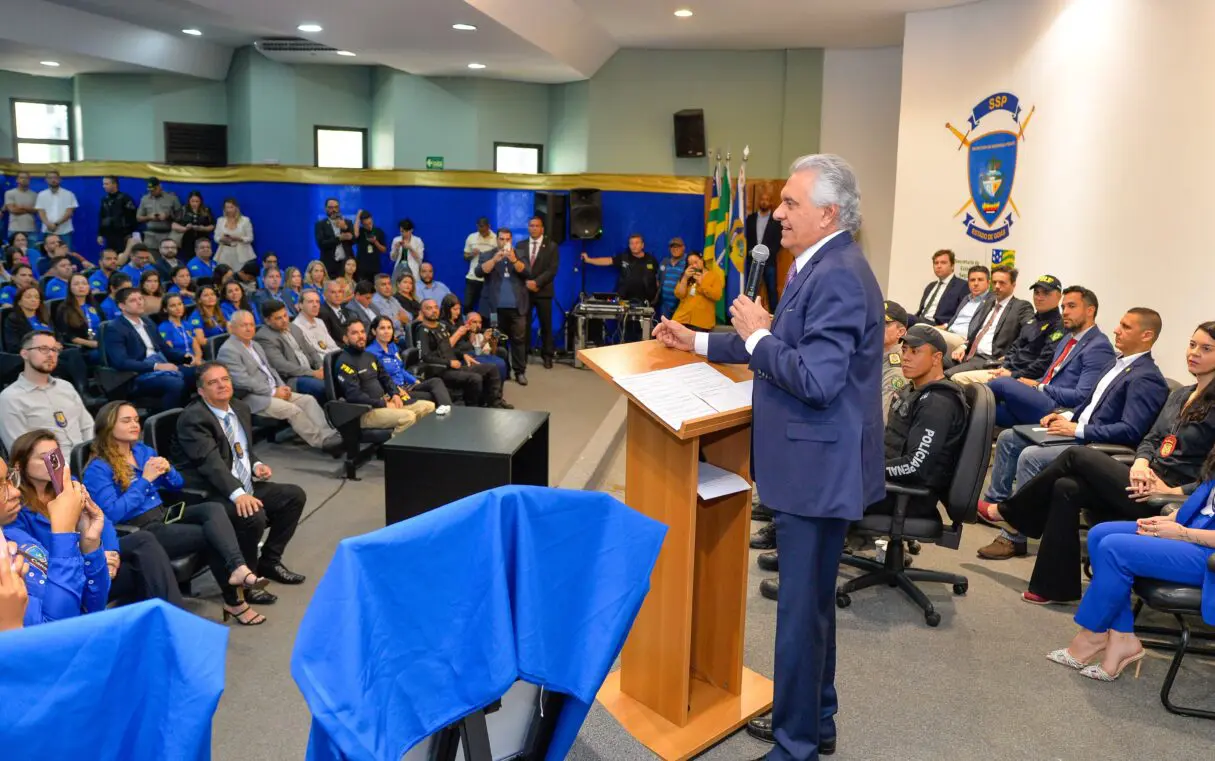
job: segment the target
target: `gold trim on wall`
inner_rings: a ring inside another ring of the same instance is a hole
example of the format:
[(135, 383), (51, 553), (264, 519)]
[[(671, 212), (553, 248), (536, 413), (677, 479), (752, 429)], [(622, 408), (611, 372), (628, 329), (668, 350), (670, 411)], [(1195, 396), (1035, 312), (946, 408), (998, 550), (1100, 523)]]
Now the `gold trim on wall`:
[(703, 194), (705, 178), (656, 175), (625, 175), (597, 173), (524, 175), (477, 171), (456, 171), (327, 169), (294, 166), (246, 165), (212, 168), (131, 162), (89, 161), (58, 164), (20, 164), (0, 160), (0, 172), (13, 175), (19, 168), (38, 175), (53, 167), (65, 177), (99, 177), (112, 174), (122, 177), (143, 177), (154, 176), (166, 181), (200, 183), (263, 182), (371, 186), (404, 186), (555, 191), (586, 187), (604, 190), (698, 195)]

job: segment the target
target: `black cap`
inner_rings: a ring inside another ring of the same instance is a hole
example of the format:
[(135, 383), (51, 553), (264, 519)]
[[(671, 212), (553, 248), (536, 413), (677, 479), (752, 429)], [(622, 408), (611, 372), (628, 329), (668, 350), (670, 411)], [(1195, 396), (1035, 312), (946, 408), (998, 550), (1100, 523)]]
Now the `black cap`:
[(1060, 280), (1054, 276), (1047, 274), (1039, 277), (1031, 287), (1031, 291), (1039, 289), (1050, 291), (1052, 290), (1062, 292), (1063, 286)]
[(147, 187), (150, 188), (159, 187), (161, 183), (159, 179), (155, 176), (147, 178)]
[(885, 322), (897, 322), (901, 323), (905, 326), (910, 326), (910, 318), (907, 312), (902, 306), (895, 302), (891, 301), (884, 301)]
[(931, 326), (923, 324), (918, 324), (910, 328), (903, 338), (903, 344), (914, 349), (927, 343), (943, 354), (947, 352), (947, 345), (943, 337), (938, 330)]

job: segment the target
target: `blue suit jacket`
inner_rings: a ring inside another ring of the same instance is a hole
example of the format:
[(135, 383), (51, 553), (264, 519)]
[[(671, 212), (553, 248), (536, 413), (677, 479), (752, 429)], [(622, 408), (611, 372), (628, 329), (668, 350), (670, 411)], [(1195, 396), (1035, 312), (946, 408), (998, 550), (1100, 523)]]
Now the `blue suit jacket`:
[(940, 297), (932, 321), (920, 317), (927, 305), (928, 300), (937, 281), (930, 282), (925, 288), (922, 294), (921, 300), (914, 316), (917, 323), (930, 323), (936, 325), (948, 325), (969, 295), (968, 280), (955, 276), (950, 279)]
[[(1103, 394), (1078, 440), (1083, 443), (1101, 442), (1137, 447), (1152, 425), (1167, 399), (1168, 393), (1167, 382), (1149, 352), (1138, 358), (1112, 381)], [(1079, 419), (1092, 400), (1091, 394), (1074, 411), (1073, 421)], [(1104, 367), (1098, 377), (1098, 383), (1112, 366), (1112, 362)]]
[[(105, 333), (105, 352), (109, 366), (117, 370), (145, 373), (154, 371), (155, 361), (147, 358), (146, 346), (137, 331), (124, 316), (120, 316), (110, 321)], [(166, 342), (150, 319), (144, 317), (143, 322), (150, 338), (157, 350), (170, 362), (177, 364), (184, 363), (185, 354), (173, 348)]]
[[(1042, 388), (1043, 392), (1060, 407), (1074, 407), (1090, 397), (1097, 384), (1115, 358), (1113, 348), (1108, 338), (1095, 325), (1081, 337), (1064, 362), (1056, 371), (1050, 383)], [(1068, 343), (1067, 339), (1059, 341), (1048, 368), (1053, 367)]]
[(752, 470), (766, 505), (776, 510), (805, 516), (860, 520), (865, 507), (885, 497), (883, 436), (880, 384), (884, 327), (882, 296), (871, 269), (849, 233), (844, 232), (827, 242), (797, 274), (778, 302), (771, 335), (762, 339), (749, 357), (738, 334), (710, 334), (708, 358), (712, 362), (747, 363), (755, 373), (753, 397)]
[[(1206, 504), (1215, 485), (1215, 480), (1206, 480), (1188, 498), (1176, 515), (1177, 522), (1186, 527), (1203, 530), (1215, 530), (1215, 516), (1208, 516), (1201, 513)], [(1202, 586), (1202, 600), (1201, 615), (1206, 624), (1215, 624), (1215, 571), (1207, 569)], [(1208, 559), (1212, 550), (1208, 549)]]

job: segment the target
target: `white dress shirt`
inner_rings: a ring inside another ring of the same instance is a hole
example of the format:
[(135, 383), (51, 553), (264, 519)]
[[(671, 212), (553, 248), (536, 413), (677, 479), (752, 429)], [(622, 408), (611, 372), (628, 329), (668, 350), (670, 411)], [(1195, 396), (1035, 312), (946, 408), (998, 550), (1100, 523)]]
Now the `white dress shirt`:
[(262, 357), (261, 353), (255, 348), (252, 342), (246, 344), (242, 341), (244, 348), (254, 357), (255, 361), (264, 375), (271, 388), (276, 389), (281, 385), (280, 380)]
[[(1076, 421), (1077, 425), (1075, 433), (1076, 438), (1083, 438), (1085, 427), (1089, 422), (1104, 394), (1116, 378), (1125, 371), (1140, 357), (1144, 356), (1149, 352), (1142, 352), (1136, 354), (1118, 357), (1114, 365), (1101, 379), (1097, 385), (1084, 411)], [(1073, 413), (1069, 412), (1064, 415), (1070, 420)]]
[(497, 246), (497, 238), (491, 231), (490, 235), (482, 237), (479, 232), (474, 232), (466, 238), (464, 250), (466, 255), (472, 255), (469, 261), (469, 268), (465, 279), (480, 281), (484, 280), (480, 265), (480, 254), (495, 250)]
[[(993, 309), (999, 311), (992, 324), (988, 329), (980, 341), (976, 354), (991, 357), (994, 350), (994, 338), (999, 324), (999, 320), (1004, 316), (1004, 311), (1013, 297), (1011, 295), (1001, 301), (997, 302)], [(987, 316), (990, 317), (991, 313)]]
[[(39, 192), (36, 198), (35, 208), (46, 213), (47, 218), (52, 221), (61, 219), (68, 209), (78, 209), (77, 199), (71, 191), (61, 187), (54, 192), (49, 188), (44, 189)], [(70, 234), (74, 231), (73, 220), (69, 218), (61, 223), (54, 232), (58, 234)], [(43, 233), (50, 232), (44, 223), (42, 229)]]
[[(225, 417), (231, 416), (231, 421), (236, 437), (241, 449), (239, 459), (245, 466), (252, 482), (254, 468), (263, 463), (250, 461), (248, 444), (243, 427), (235, 411), (230, 408), (226, 411), (220, 410), (204, 402), (208, 409), (215, 415), (223, 430)], [(229, 495), (229, 501), (234, 502), (238, 498), (247, 494), (246, 490), (241, 485)], [(233, 451), (233, 465), (231, 471), (233, 477), (239, 481), (240, 479), (236, 471), (237, 454)], [(225, 432), (223, 437), (227, 442), (227, 436)]]
[(147, 354), (145, 357), (156, 352), (155, 345), (150, 336), (142, 319), (137, 319), (133, 320), (128, 317), (128, 321), (140, 336), (146, 348)]
[(938, 283), (930, 293), (930, 298), (923, 311), (922, 317), (926, 320), (931, 321), (934, 319), (937, 307), (949, 284), (952, 274), (946, 277), (939, 279)]
[(424, 243), (420, 236), (413, 234), (408, 243), (404, 243), (401, 235), (394, 237), (389, 251), (397, 251), (396, 256), (390, 255), (395, 263), (392, 278), (394, 285), (407, 270), (413, 275), (415, 282), (420, 284), (420, 265), (424, 258)]
[[(829, 241), (844, 231), (840, 230), (828, 235), (796, 257), (793, 265), (799, 274), (803, 267), (810, 262), (817, 252)], [(756, 346), (764, 337), (771, 335), (770, 330), (762, 328), (752, 333), (745, 343), (747, 353), (752, 355)], [(694, 338), (694, 352), (707, 357), (710, 333), (697, 332)]]

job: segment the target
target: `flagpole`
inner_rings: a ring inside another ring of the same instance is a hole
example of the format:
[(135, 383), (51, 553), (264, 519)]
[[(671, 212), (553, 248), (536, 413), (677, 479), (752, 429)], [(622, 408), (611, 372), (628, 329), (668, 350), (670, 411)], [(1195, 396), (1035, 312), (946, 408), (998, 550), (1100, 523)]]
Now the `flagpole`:
[[(741, 258), (736, 261), (736, 268), (739, 274), (739, 296), (745, 289), (745, 263), (747, 254), (745, 237), (746, 201), (746, 167), (749, 157), (749, 144), (744, 146), (738, 178), (738, 219), (740, 223), (740, 227), (735, 236), (736, 240), (732, 241), (733, 247), (741, 247)], [(768, 298), (774, 298), (769, 293)]]

